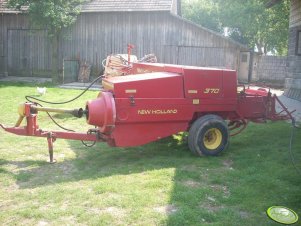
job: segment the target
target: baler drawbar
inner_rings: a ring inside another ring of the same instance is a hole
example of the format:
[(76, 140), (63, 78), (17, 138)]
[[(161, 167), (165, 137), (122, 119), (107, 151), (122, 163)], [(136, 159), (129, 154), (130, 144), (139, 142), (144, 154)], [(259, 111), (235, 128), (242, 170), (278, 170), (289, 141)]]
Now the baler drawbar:
[[(291, 114), (278, 98), (265, 88), (237, 87), (237, 76), (236, 71), (232, 70), (173, 65), (154, 63), (128, 63), (124, 75), (113, 77), (103, 77), (102, 82), (103, 88), (96, 99), (88, 101), (84, 109), (80, 108), (71, 110), (62, 109), (44, 108), (33, 102), (27, 102), (18, 106), (19, 118), (15, 126), (9, 127), (0, 124), (4, 130), (17, 135), (43, 137), (47, 138), (50, 158), (50, 162), (54, 162), (53, 151), (53, 144), (56, 139), (67, 139), (100, 142), (107, 142), (110, 146), (121, 147), (138, 146), (184, 131), (188, 131), (188, 142), (189, 148), (195, 155), (217, 155), (228, 147), (229, 137), (240, 133), (247, 125), (249, 121), (260, 123), (270, 121), (293, 119)], [(39, 128), (37, 120), (38, 113), (42, 111), (47, 112), (68, 113), (78, 117), (86, 116), (87, 123), (95, 127), (85, 132), (61, 131), (50, 131)], [(276, 102), (284, 109), (277, 114), (276, 110)], [(25, 126), (20, 125), (26, 119)]]

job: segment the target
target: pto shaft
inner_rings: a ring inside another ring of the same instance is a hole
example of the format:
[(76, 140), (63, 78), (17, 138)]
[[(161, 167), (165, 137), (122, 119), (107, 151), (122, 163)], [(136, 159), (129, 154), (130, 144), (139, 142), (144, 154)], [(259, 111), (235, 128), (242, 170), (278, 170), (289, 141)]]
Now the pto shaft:
[(82, 108), (76, 109), (63, 109), (59, 108), (41, 107), (33, 105), (29, 108), (31, 109), (31, 113), (35, 114), (36, 113), (39, 111), (42, 112), (48, 112), (59, 113), (63, 113), (70, 114), (76, 117), (81, 118), (85, 112)]

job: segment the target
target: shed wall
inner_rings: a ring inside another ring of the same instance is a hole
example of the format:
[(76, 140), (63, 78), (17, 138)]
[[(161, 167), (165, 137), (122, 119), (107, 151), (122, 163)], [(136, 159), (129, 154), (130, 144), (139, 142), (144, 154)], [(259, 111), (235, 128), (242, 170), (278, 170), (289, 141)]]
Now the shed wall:
[(291, 4), (290, 15), (289, 27), (292, 27), (301, 26), (301, 1), (299, 0), (291, 0)]
[(301, 29), (301, 0), (291, 0), (290, 19), (289, 37), (288, 56), (288, 71), (287, 76), (285, 80), (285, 90), (284, 94), (289, 97), (300, 100), (301, 102), (301, 56), (300, 51), (301, 35), (300, 37)]
[(149, 53), (155, 53), (160, 62), (203, 66), (216, 66), (237, 69), (237, 59), (239, 52), (239, 48), (227, 40), (206, 30), (200, 28), (188, 22), (166, 13), (114, 13), (96, 13), (82, 14), (79, 18), (76, 24), (66, 31), (65, 34), (69, 39), (61, 39), (62, 57), (80, 58), (97, 65), (109, 54), (114, 53), (125, 53), (127, 44), (130, 43), (136, 47), (133, 51), (139, 58)]
[[(59, 43), (59, 53), (60, 69), (64, 59), (70, 60), (75, 59), (92, 63), (95, 74), (101, 70), (101, 62), (108, 55), (114, 53), (126, 53), (126, 47), (129, 42), (135, 46), (133, 53), (139, 58), (149, 53), (153, 53), (158, 57), (158, 62), (202, 66), (207, 66), (234, 69), (238, 69), (240, 51), (241, 47), (233, 42), (221, 36), (171, 14), (164, 12), (104, 12), (100, 13), (82, 13), (75, 24), (62, 32)], [(32, 32), (25, 16), (12, 14), (2, 14), (0, 25), (0, 73), (8, 71), (9, 75), (24, 74), (23, 72), (33, 75), (44, 74), (50, 73), (51, 65), (51, 52), (52, 48), (48, 39), (45, 31)]]

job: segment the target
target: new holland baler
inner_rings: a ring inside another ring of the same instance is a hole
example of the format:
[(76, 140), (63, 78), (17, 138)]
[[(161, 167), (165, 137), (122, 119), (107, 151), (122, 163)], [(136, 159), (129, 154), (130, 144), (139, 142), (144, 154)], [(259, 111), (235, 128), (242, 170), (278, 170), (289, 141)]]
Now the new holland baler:
[[(237, 78), (236, 71), (231, 70), (160, 64), (156, 63), (141, 63), (137, 62), (129, 64), (124, 68), (119, 68), (123, 75), (115, 77), (106, 77), (102, 79), (103, 90), (101, 89), (96, 99), (87, 101), (85, 108), (70, 110), (46, 108), (33, 101), (19, 105), (19, 119), (15, 126), (9, 127), (0, 124), (5, 131), (19, 135), (42, 137), (47, 138), (50, 157), (50, 162), (54, 162), (53, 153), (53, 142), (60, 138), (86, 141), (107, 142), (110, 146), (121, 147), (139, 146), (184, 131), (188, 131), (188, 147), (195, 155), (217, 155), (228, 147), (229, 136), (238, 134), (247, 126), (248, 121), (261, 122), (292, 119), (291, 113), (279, 100), (276, 95), (272, 95), (270, 91), (264, 88), (254, 89), (237, 86)], [(39, 111), (70, 113), (77, 117), (86, 116), (87, 123), (95, 127), (86, 132), (56, 131), (50, 131), (39, 128), (37, 121)], [(275, 109), (276, 101), (282, 106), (283, 112), (277, 113)], [(25, 126), (21, 126), (22, 119), (26, 120)]]

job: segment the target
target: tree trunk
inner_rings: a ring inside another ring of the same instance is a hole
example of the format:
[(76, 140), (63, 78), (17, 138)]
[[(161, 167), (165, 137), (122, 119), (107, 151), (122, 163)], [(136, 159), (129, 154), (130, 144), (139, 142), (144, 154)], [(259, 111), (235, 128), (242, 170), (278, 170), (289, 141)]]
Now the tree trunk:
[(265, 44), (264, 47), (264, 54), (267, 55), (267, 44)]
[(263, 54), (262, 48), (263, 46), (262, 47), (261, 43), (256, 42), (256, 44), (257, 50), (259, 54)]

